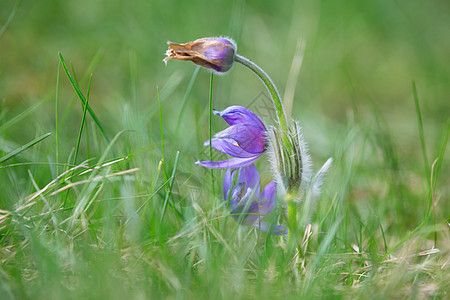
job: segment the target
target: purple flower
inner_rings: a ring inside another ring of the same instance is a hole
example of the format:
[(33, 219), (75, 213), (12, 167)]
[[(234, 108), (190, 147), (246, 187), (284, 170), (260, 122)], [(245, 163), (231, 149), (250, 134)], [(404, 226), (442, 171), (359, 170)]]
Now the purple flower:
[[(278, 235), (287, 233), (287, 227), (280, 225), (276, 225), (262, 221), (272, 212), (275, 207), (276, 203), (275, 191), (276, 187), (274, 182), (269, 183), (260, 194), (260, 180), (258, 171), (254, 164), (237, 169), (229, 169), (225, 175), (223, 188), (224, 198), (231, 211), (232, 216), (239, 221), (242, 225), (253, 226), (265, 232)], [(237, 184), (233, 185), (234, 174), (238, 172)]]
[[(232, 106), (222, 111), (214, 111), (214, 113), (222, 117), (230, 126), (226, 129), (216, 134), (211, 141), (211, 146), (215, 149), (229, 155), (234, 157), (223, 161), (199, 161), (196, 163), (208, 168), (234, 168), (249, 165), (261, 156), (267, 150), (267, 143), (266, 128), (262, 121), (252, 112), (244, 107), (240, 106)], [(210, 142), (209, 140), (204, 143), (205, 146), (209, 146)]]
[(200, 66), (210, 69), (219, 73), (223, 73), (229, 70), (232, 66), (234, 61), (236, 50), (236, 45), (231, 39), (219, 37), (213, 37), (211, 38), (203, 38), (183, 44), (168, 42), (169, 47), (166, 53), (167, 57), (162, 60), (166, 63), (169, 59), (186, 60), (191, 61)]

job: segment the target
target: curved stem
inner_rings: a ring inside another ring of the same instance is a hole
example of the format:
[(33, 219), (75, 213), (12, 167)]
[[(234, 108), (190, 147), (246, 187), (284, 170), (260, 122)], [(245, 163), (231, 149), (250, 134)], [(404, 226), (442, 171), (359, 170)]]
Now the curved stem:
[[(213, 107), (212, 109), (213, 93), (213, 85), (214, 73), (211, 73), (210, 82), (209, 101), (209, 146), (210, 158), (211, 162), (213, 160), (212, 141), (212, 115)], [(214, 176), (213, 169), (211, 169), (211, 181), (212, 187), (213, 197), (215, 197)]]
[(263, 82), (267, 88), (271, 96), (276, 112), (281, 131), (283, 132), (287, 132), (288, 126), (286, 115), (283, 106), (281, 98), (277, 89), (275, 85), (269, 76), (257, 65), (253, 62), (246, 58), (240, 55), (236, 54), (235, 61), (243, 65), (255, 73)]
[[(279, 93), (275, 85), (269, 76), (257, 65), (253, 62), (246, 58), (237, 54), (235, 55), (235, 61), (243, 65), (249, 69), (257, 75), (264, 84), (268, 90), (271, 95), (272, 100), (275, 108), (278, 120), (280, 131), (282, 141), (287, 152), (289, 156), (294, 155), (298, 155), (298, 153), (294, 153), (294, 148), (289, 137), (289, 129), (287, 120), (282, 101)], [(296, 231), (296, 227), (295, 227), (297, 215), (297, 207), (292, 197), (288, 197), (286, 200), (288, 204), (288, 222), (290, 223), (291, 229), (289, 232), (288, 241), (294, 241), (294, 236), (292, 230)]]

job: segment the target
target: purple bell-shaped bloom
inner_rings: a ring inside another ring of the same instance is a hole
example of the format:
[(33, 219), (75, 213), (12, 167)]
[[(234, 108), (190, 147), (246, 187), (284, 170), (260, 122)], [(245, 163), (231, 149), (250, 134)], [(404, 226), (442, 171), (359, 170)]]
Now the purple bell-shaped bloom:
[(203, 38), (190, 42), (182, 44), (168, 42), (169, 47), (166, 53), (167, 57), (162, 61), (166, 62), (171, 59), (191, 61), (196, 64), (221, 74), (229, 70), (232, 66), (234, 61), (236, 50), (236, 45), (232, 39), (220, 37), (211, 37), (209, 38)]
[[(246, 108), (241, 106), (232, 106), (222, 111), (214, 111), (214, 113), (222, 117), (230, 126), (226, 129), (216, 134), (211, 141), (211, 145), (214, 149), (234, 157), (230, 159), (221, 161), (199, 161), (196, 163), (208, 168), (235, 168), (249, 165), (259, 158), (267, 150), (267, 143), (266, 128), (262, 121), (252, 112)], [(210, 142), (209, 140), (203, 145), (209, 146)]]
[[(273, 224), (263, 221), (273, 210), (276, 205), (276, 200), (275, 193), (276, 187), (274, 182), (269, 183), (260, 194), (260, 180), (258, 171), (254, 164), (237, 169), (229, 169), (225, 175), (223, 188), (224, 198), (231, 211), (232, 216), (243, 225), (256, 227), (262, 231), (278, 235), (287, 233), (287, 227)], [(235, 173), (238, 173), (237, 184), (233, 183)]]

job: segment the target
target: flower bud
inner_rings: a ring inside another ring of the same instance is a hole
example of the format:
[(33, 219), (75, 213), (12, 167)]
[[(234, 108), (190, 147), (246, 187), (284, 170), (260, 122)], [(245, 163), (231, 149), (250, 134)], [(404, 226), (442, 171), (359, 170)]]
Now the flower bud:
[(198, 65), (212, 70), (219, 73), (223, 73), (229, 70), (233, 64), (237, 47), (232, 39), (219, 37), (215, 38), (203, 38), (183, 44), (168, 42), (169, 47), (166, 53), (167, 57), (163, 60), (166, 64), (169, 59), (186, 60), (191, 61)]
[[(269, 140), (269, 154), (272, 167), (274, 174), (275, 180), (280, 188), (280, 192), (285, 196), (286, 200), (291, 200), (298, 201), (310, 190), (313, 200), (320, 194), (320, 187), (325, 176), (332, 163), (332, 159), (330, 157), (314, 177), (313, 175), (311, 159), (309, 154), (301, 132), (301, 128), (298, 122), (292, 122), (287, 132), (281, 132), (278, 128), (272, 127), (268, 130)], [(282, 133), (284, 133), (286, 138), (283, 138)]]
[(273, 127), (269, 130), (270, 148), (270, 158), (275, 176), (280, 186), (284, 188), (284, 193), (295, 195), (299, 193), (302, 185), (309, 179), (311, 172), (310, 159), (301, 133), (299, 124), (294, 121), (285, 134), (288, 139), (283, 139), (282, 133), (277, 128)]

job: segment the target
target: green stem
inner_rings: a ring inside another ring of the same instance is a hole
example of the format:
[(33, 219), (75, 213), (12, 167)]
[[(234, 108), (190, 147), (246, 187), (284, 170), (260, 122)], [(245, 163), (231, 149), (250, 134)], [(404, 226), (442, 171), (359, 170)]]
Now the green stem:
[[(209, 146), (210, 158), (211, 162), (213, 160), (212, 141), (212, 113), (213, 109), (212, 105), (213, 97), (213, 85), (214, 73), (211, 73), (210, 82), (209, 101)], [(215, 197), (214, 175), (213, 170), (214, 169), (211, 169), (211, 179), (212, 187), (213, 197)]]
[(288, 243), (290, 248), (292, 245), (292, 241), (295, 241), (295, 237), (294, 233), (298, 232), (297, 231), (296, 223), (297, 217), (297, 208), (295, 202), (291, 199), (286, 199), (288, 212), (288, 224), (290, 228), (288, 232)]
[[(259, 77), (264, 84), (268, 90), (271, 96), (277, 116), (281, 137), (288, 154), (291, 155), (298, 155), (298, 153), (294, 153), (294, 149), (290, 139), (289, 138), (289, 129), (288, 124), (281, 97), (275, 85), (269, 76), (257, 65), (255, 63), (244, 57), (236, 54), (235, 61), (243, 65), (249, 69)], [(297, 207), (291, 195), (286, 198), (288, 205), (288, 221), (290, 225), (291, 229), (288, 236), (288, 243), (292, 243), (296, 229)], [(294, 230), (294, 233), (291, 231)]]
[(288, 124), (286, 116), (280, 95), (275, 85), (269, 76), (257, 65), (253, 62), (246, 58), (237, 54), (235, 55), (235, 61), (243, 65), (249, 69), (253, 72), (259, 77), (266, 87), (271, 95), (272, 100), (276, 111), (277, 116), (281, 131), (285, 134), (288, 130)]

